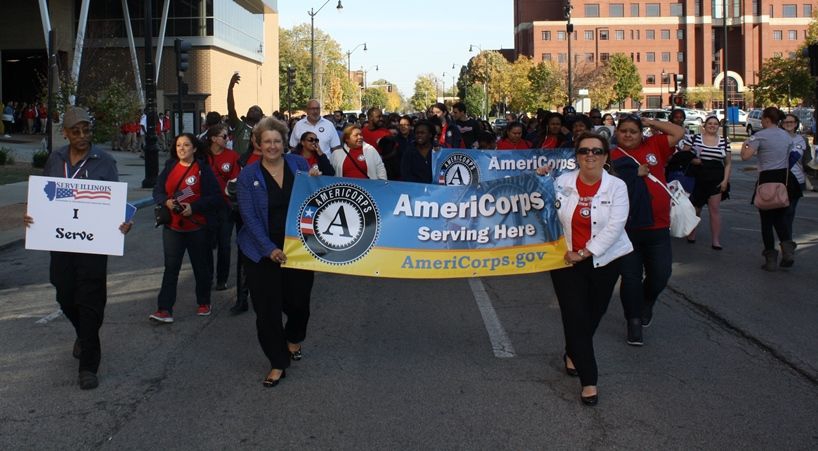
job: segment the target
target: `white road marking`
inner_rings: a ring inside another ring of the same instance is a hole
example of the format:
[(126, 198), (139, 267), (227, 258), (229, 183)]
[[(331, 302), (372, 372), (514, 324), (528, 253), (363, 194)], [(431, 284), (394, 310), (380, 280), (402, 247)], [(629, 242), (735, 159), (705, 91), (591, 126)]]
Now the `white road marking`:
[(61, 310), (57, 310), (57, 311), (50, 313), (50, 314), (43, 317), (36, 321), (36, 324), (46, 324), (51, 321), (55, 319), (56, 319), (62, 315), (62, 311)]
[(516, 355), (512, 344), (498, 317), (484, 286), (479, 278), (469, 278), (469, 284), (482, 317), (492, 345), (492, 350), (496, 357), (501, 358), (512, 358)]
[(738, 230), (754, 232), (760, 232), (760, 230), (758, 229), (753, 229), (736, 227), (732, 227), (733, 230)]

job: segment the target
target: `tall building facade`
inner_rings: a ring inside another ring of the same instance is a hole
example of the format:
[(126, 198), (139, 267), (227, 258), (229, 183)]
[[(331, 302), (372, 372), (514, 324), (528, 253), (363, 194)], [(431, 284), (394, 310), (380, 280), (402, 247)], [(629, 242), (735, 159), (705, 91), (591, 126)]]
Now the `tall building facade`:
[[(730, 103), (748, 107), (745, 94), (758, 80), (758, 72), (765, 60), (774, 56), (792, 56), (803, 43), (816, 6), (816, 2), (799, 0), (577, 0), (570, 2), (563, 0), (514, 0), (515, 48), (518, 55), (525, 55), (536, 61), (553, 61), (566, 66), (570, 57), (575, 72), (605, 64), (612, 54), (621, 53), (630, 57), (638, 69), (643, 87), (641, 98), (627, 101), (623, 108), (653, 108), (669, 105), (676, 80), (683, 91), (712, 87), (722, 89), (726, 80)], [(574, 32), (568, 33), (568, 12)], [(726, 54), (727, 64), (726, 78), (723, 63)], [(571, 38), (571, 55), (567, 52)]]
[[(242, 116), (252, 104), (259, 104), (267, 115), (279, 107), (279, 81), (278, 9), (276, 0), (198, 0), (194, 1), (148, 0), (151, 4), (154, 30), (152, 43), (154, 56), (160, 44), (158, 35), (162, 27), (162, 15), (166, 2), (169, 8), (159, 73), (156, 78), (158, 110), (173, 109), (176, 101), (177, 85), (174, 46), (174, 38), (180, 38), (191, 43), (189, 68), (183, 77), (188, 84), (188, 95), (183, 98), (183, 109), (194, 116), (196, 125), (201, 111), (217, 111), (227, 114), (226, 93), (230, 78), (238, 71), (242, 80), (235, 88), (236, 109)], [(100, 86), (112, 79), (118, 79), (136, 90), (137, 71), (140, 80), (144, 80), (144, 36), (145, 0), (90, 0), (78, 81), (79, 88)], [(37, 79), (46, 73), (46, 41), (40, 8), (37, 1), (11, 2), (4, 2), (4, 12), (0, 17), (0, 83), (4, 100), (33, 101), (43, 88)], [(59, 70), (70, 72), (75, 55), (75, 44), (80, 23), (83, 0), (49, 0), (48, 4), (48, 19), (55, 34), (55, 46)], [(132, 32), (137, 70), (131, 55), (128, 24)]]

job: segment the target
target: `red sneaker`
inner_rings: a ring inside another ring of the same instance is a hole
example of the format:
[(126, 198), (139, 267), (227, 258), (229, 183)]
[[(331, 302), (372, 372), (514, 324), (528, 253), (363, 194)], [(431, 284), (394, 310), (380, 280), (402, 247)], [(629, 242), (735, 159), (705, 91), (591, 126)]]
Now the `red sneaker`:
[(197, 315), (200, 316), (208, 316), (210, 315), (212, 310), (210, 305), (199, 305), (197, 311)]
[(149, 320), (155, 321), (159, 323), (173, 323), (174, 321), (172, 314), (166, 310), (158, 310), (149, 316)]

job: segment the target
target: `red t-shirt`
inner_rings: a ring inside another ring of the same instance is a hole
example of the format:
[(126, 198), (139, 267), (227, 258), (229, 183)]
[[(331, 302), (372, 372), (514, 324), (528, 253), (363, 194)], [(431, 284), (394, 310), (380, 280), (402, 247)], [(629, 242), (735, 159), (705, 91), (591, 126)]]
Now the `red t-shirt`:
[(509, 140), (504, 138), (497, 142), (497, 150), (517, 150), (530, 149), (532, 148), (531, 143), (524, 139), (522, 139), (516, 143), (513, 143)]
[(553, 136), (547, 136), (544, 140), (541, 146), (541, 148), (557, 148), (559, 143), (557, 137)]
[(591, 212), (592, 200), (598, 191), (601, 184), (601, 179), (592, 185), (588, 185), (584, 183), (577, 176), (576, 186), (579, 196), (579, 200), (573, 214), (571, 225), (572, 227), (572, 249), (575, 253), (584, 248), (591, 237), (592, 232), (591, 227)]
[(225, 149), (218, 155), (213, 155), (210, 162), (211, 168), (212, 168), (220, 187), (220, 191), (224, 199), (229, 202), (228, 198), (224, 192), (227, 182), (232, 179), (238, 177), (240, 171), (239, 158), (238, 153), (229, 149)]
[(248, 158), (246, 164), (247, 165), (249, 165), (261, 159), (261, 155), (260, 153), (258, 154), (254, 152), (252, 152)]
[[(349, 149), (349, 155), (344, 159), (343, 166), (343, 177), (367, 179), (368, 178), (366, 161), (364, 157), (362, 148)], [(355, 163), (351, 160), (354, 159)]]
[[(200, 198), (201, 190), (201, 171), (197, 162), (193, 161), (191, 169), (181, 164), (176, 164), (169, 174), (165, 184), (165, 189), (166, 193), (169, 198), (175, 198), (181, 203), (188, 203), (192, 204)], [(194, 213), (190, 216), (186, 217), (176, 213), (172, 213), (171, 218), (170, 229), (178, 231), (191, 231), (200, 229), (205, 225), (206, 221), (205, 217), (200, 213)], [(179, 183), (183, 175), (185, 179)], [(178, 186), (177, 192), (172, 191)]]
[(368, 127), (363, 127), (361, 131), (364, 141), (377, 149), (380, 154), (381, 150), (378, 144), (379, 140), (384, 137), (391, 137), (391, 133), (388, 129), (384, 128), (379, 128), (371, 131)]
[[(648, 164), (650, 173), (660, 181), (666, 184), (665, 167), (674, 150), (668, 143), (666, 134), (656, 134), (643, 141), (642, 145), (636, 149), (627, 151), (627, 153), (636, 159), (641, 164)], [(653, 226), (643, 228), (646, 229), (661, 229), (670, 227), (670, 197), (663, 187), (645, 176), (645, 182), (651, 198), (651, 205), (654, 222)], [(619, 147), (611, 151), (611, 159), (628, 158)]]

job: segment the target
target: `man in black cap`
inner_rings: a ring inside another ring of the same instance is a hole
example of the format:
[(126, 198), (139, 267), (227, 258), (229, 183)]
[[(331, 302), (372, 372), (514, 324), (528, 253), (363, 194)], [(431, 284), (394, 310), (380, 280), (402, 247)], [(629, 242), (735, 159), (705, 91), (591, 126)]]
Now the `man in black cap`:
[[(73, 349), (73, 356), (79, 360), (79, 386), (84, 390), (96, 388), (98, 384), (97, 374), (101, 357), (99, 330), (102, 324), (107, 297), (107, 255), (51, 251), (50, 281), (56, 289), (56, 299), (65, 315), (73, 325), (77, 336)], [(50, 154), (45, 166), (43, 176), (107, 181), (118, 182), (118, 173), (115, 159), (106, 152), (92, 145), (92, 134), (89, 114), (84, 108), (69, 107), (63, 116), (63, 133), (70, 144)], [(130, 230), (132, 222), (120, 224), (119, 229), (124, 235)], [(26, 214), (23, 219), (26, 226), (34, 223), (33, 218)]]

